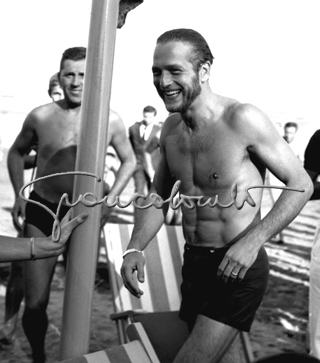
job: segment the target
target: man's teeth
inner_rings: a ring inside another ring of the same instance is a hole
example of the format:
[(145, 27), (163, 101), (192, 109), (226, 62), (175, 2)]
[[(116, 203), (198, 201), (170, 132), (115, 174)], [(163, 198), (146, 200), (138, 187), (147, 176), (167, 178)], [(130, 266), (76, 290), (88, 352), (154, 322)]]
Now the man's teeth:
[(180, 93), (180, 90), (174, 90), (170, 91), (165, 91), (165, 94), (168, 96), (176, 95), (176, 94)]

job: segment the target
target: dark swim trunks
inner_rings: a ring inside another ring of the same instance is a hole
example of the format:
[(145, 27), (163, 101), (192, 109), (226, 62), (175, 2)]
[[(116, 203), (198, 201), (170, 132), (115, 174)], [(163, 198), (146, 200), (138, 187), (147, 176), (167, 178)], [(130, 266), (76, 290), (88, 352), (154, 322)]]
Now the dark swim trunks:
[[(43, 208), (33, 203), (28, 202), (26, 206), (25, 216), (25, 223), (33, 225), (43, 232), (46, 236), (50, 236), (52, 234), (52, 230), (54, 221), (54, 218)], [(34, 190), (30, 194), (29, 199), (34, 200), (44, 205), (48, 208), (56, 215), (58, 204), (49, 202), (44, 199), (38, 195)], [(60, 209), (59, 220), (63, 218), (70, 208), (66, 206), (62, 205)]]
[(182, 300), (179, 317), (183, 320), (187, 322), (190, 329), (192, 328), (198, 315), (200, 314), (240, 330), (249, 332), (254, 319), (255, 314), (261, 302), (267, 287), (269, 272), (269, 264), (268, 257), (264, 248), (259, 251), (256, 261), (247, 272), (242, 281), (236, 280), (225, 283), (220, 279), (217, 279), (217, 270), (228, 248), (211, 249), (211, 248), (185, 245), (184, 256), (184, 262), (182, 270), (182, 275), (183, 281), (181, 286)]

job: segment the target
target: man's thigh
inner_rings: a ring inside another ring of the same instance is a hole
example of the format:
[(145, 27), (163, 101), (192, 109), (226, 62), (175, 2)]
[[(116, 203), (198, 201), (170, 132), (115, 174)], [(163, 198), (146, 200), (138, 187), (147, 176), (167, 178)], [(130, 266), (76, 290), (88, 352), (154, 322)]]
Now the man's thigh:
[[(50, 291), (50, 287), (53, 274), (57, 259), (56, 257), (52, 257), (54, 258), (41, 259), (33, 261), (25, 261), (23, 264), (23, 273), (25, 296), (26, 305), (30, 308), (38, 308), (42, 306), (46, 306), (48, 302)], [(24, 237), (46, 237), (38, 228), (26, 223)], [(35, 249), (35, 255), (37, 252)]]
[(214, 363), (218, 362), (225, 363), (241, 363), (246, 361), (242, 351), (238, 330), (232, 327), (211, 319), (202, 315), (198, 315), (195, 325), (187, 340), (178, 354), (174, 362), (175, 363), (199, 362), (204, 363)]

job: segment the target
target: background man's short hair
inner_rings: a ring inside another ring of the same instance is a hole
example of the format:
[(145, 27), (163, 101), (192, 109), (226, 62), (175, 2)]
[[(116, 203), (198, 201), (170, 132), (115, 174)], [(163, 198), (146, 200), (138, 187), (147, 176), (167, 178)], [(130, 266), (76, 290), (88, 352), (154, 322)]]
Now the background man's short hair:
[(65, 50), (62, 56), (60, 63), (60, 72), (63, 67), (63, 65), (64, 61), (69, 59), (74, 61), (81, 60), (86, 58), (86, 48), (84, 47), (73, 47)]
[(298, 129), (298, 124), (294, 122), (287, 122), (284, 126), (284, 128), (291, 127), (296, 127), (294, 128)]
[(157, 113), (157, 110), (152, 106), (147, 106), (143, 109), (143, 113), (154, 113), (155, 117)]

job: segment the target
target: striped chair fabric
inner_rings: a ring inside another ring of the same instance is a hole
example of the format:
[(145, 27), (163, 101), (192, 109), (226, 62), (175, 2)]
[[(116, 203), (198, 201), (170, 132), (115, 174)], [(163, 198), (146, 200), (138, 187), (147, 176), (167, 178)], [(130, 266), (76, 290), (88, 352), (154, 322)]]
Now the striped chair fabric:
[(135, 297), (124, 287), (120, 272), (123, 259), (122, 256), (128, 245), (133, 228), (133, 224), (106, 224), (104, 229), (106, 242), (107, 255), (111, 287), (114, 295), (114, 308), (115, 312), (120, 312), (128, 310), (142, 310), (150, 312), (179, 310), (181, 298), (180, 294), (181, 274), (182, 261), (184, 242), (183, 234), (181, 226), (172, 226), (164, 225), (145, 250), (144, 253), (146, 259), (145, 274), (145, 281), (141, 287), (144, 292), (143, 296), (139, 299)]

